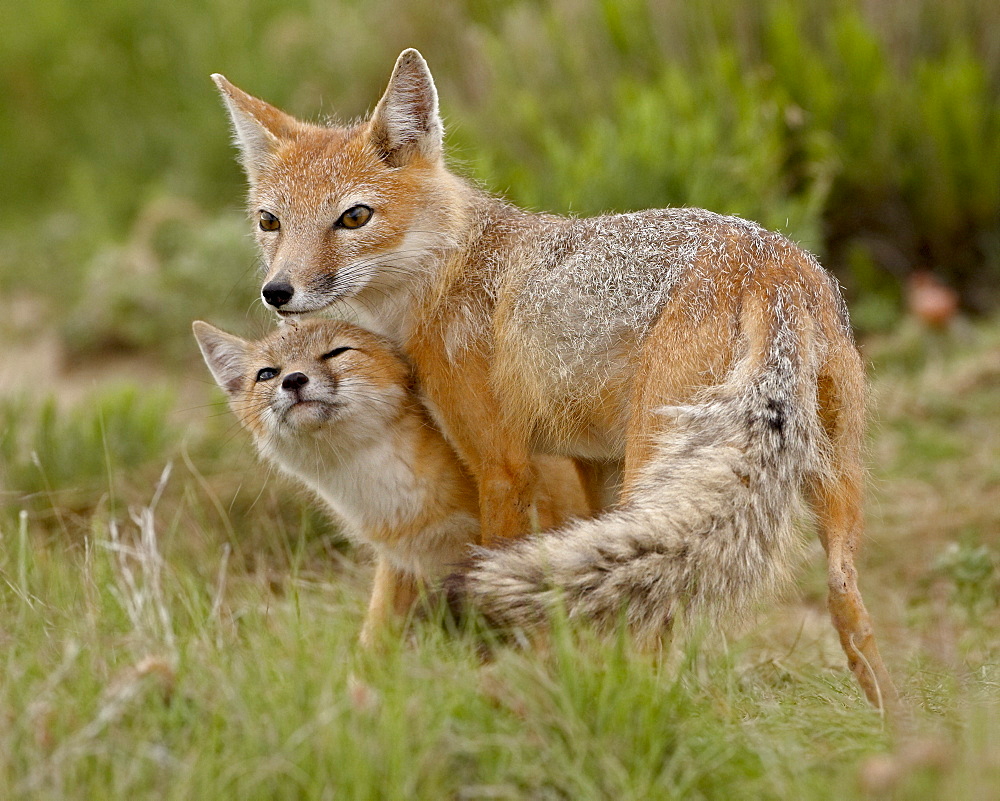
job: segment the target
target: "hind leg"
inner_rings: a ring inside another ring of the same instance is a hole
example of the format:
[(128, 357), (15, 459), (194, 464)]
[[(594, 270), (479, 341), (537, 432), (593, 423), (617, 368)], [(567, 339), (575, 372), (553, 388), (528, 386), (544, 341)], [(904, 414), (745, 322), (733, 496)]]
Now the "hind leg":
[(897, 700), (896, 690), (885, 667), (877, 645), (872, 624), (858, 588), (855, 559), (862, 531), (859, 476), (845, 476), (814, 491), (822, 539), (828, 558), (829, 610), (850, 667), (870, 702), (885, 710)]
[(831, 616), (850, 667), (870, 702), (881, 709), (891, 708), (898, 700), (898, 695), (880, 655), (871, 621), (858, 588), (855, 561), (863, 530), (862, 509), (863, 505), (864, 475), (861, 458), (865, 413), (864, 390), (860, 365), (853, 360), (841, 365), (840, 382), (829, 376), (821, 378), (819, 386), (820, 414), (831, 444), (831, 476), (815, 483), (810, 492), (818, 522), (819, 534), (828, 559), (828, 604)]

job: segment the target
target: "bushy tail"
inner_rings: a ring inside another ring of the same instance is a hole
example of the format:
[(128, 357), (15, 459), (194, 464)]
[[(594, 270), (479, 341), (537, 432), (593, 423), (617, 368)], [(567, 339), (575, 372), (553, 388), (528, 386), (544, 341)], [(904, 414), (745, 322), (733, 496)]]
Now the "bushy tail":
[(477, 551), (468, 570), (449, 579), (450, 604), (475, 608), (495, 627), (532, 629), (544, 625), (553, 609), (561, 605), (571, 618), (587, 619), (606, 627), (624, 619), (639, 638), (654, 637), (669, 629), (681, 612), (703, 612), (713, 616), (738, 613), (762, 595), (773, 593), (789, 571), (800, 543), (793, 526), (803, 477), (823, 470), (823, 434), (817, 419), (815, 345), (808, 319), (797, 319), (800, 305), (773, 296), (756, 311), (760, 342), (748, 334), (745, 354), (726, 379), (698, 404), (658, 410), (670, 420), (655, 456), (644, 469), (627, 502), (595, 519), (576, 522), (562, 529), (513, 542), (503, 549)]

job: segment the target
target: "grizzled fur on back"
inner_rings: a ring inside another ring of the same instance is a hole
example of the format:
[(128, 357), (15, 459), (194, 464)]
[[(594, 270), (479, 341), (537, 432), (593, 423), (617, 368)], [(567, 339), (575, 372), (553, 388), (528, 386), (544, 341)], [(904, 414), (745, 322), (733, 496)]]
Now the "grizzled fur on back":
[(746, 220), (695, 209), (666, 209), (574, 220), (526, 213), (488, 199), (478, 217), (488, 220), (487, 231), (467, 256), (481, 267), (482, 292), (459, 287), (425, 313), (432, 319), (454, 317), (491, 322), (488, 330), (466, 324), (450, 327), (444, 345), (451, 360), (486, 339), (493, 339), (491, 382), (502, 393), (504, 424), (522, 429), (538, 449), (594, 458), (624, 457), (637, 376), (651, 328), (666, 314), (679, 324), (662, 327), (657, 334), (670, 370), (668, 392), (657, 399), (662, 405), (692, 402), (703, 390), (720, 384), (746, 344), (740, 310), (747, 295), (763, 292), (775, 280), (795, 287), (793, 301), (818, 318), (821, 329), (809, 342), (820, 360), (826, 348), (853, 348), (846, 312), (835, 282), (812, 257), (782, 237)]

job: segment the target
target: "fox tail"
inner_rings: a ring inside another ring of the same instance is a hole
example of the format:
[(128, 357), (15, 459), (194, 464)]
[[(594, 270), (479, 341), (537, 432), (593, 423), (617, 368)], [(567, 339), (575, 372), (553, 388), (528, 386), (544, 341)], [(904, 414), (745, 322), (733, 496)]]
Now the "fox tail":
[(608, 629), (623, 620), (639, 638), (653, 638), (669, 630), (681, 615), (737, 616), (760, 597), (776, 591), (788, 576), (802, 545), (794, 527), (804, 478), (824, 472), (826, 436), (819, 421), (817, 402), (818, 349), (813, 325), (791, 287), (778, 287), (740, 315), (753, 315), (752, 324), (743, 326), (744, 348), (724, 381), (690, 405), (659, 408), (665, 423), (654, 456), (642, 469), (623, 503), (596, 518), (574, 522), (561, 529), (514, 541), (499, 549), (478, 549), (465, 570), (450, 577), (445, 587), (452, 610), (475, 609), (498, 629), (536, 629), (544, 626), (553, 610), (561, 607), (570, 619), (585, 619)]

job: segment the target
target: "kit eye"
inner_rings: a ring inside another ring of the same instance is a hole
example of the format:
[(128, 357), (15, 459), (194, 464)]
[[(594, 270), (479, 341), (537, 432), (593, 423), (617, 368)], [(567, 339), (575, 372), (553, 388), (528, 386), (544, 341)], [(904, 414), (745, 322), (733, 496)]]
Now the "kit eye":
[(280, 229), (280, 222), (278, 218), (269, 212), (262, 210), (259, 213), (259, 226), (261, 230), (271, 232), (276, 231)]
[(334, 349), (322, 355), (320, 359), (326, 360), (337, 357), (343, 353), (354, 349), (347, 346), (341, 346)]
[(256, 376), (256, 382), (261, 382), (270, 380), (277, 376), (280, 371), (276, 368), (266, 367), (259, 370)]
[(337, 221), (337, 226), (349, 229), (354, 229), (359, 228), (366, 224), (371, 218), (373, 214), (372, 209), (364, 205), (357, 205), (345, 211)]

